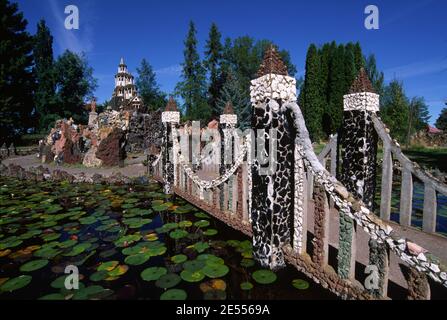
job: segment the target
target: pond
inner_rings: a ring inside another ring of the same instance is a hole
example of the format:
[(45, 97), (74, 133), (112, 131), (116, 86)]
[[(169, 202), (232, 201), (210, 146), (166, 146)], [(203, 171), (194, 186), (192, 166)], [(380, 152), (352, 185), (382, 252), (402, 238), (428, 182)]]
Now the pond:
[[(169, 198), (163, 194), (159, 184), (132, 186), (117, 186), (47, 182), (30, 182), (0, 177), (0, 299), (51, 299), (55, 300), (114, 299), (205, 299), (209, 300), (232, 299), (336, 299), (338, 298), (290, 266), (275, 272), (263, 269), (252, 259), (252, 248), (250, 239), (179, 198)], [(79, 290), (66, 290), (64, 283), (66, 279), (65, 268), (70, 265), (79, 269)]]

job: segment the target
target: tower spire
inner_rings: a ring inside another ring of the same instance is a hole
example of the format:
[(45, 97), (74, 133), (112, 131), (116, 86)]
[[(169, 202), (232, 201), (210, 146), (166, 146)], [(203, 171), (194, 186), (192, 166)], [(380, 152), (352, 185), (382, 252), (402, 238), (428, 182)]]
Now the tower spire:
[(367, 73), (365, 69), (362, 67), (359, 72), (352, 84), (349, 91), (350, 94), (357, 93), (365, 92), (376, 93), (374, 89)]
[(258, 78), (267, 74), (274, 74), (288, 76), (287, 68), (273, 44), (270, 44), (265, 52), (263, 60), (257, 73)]

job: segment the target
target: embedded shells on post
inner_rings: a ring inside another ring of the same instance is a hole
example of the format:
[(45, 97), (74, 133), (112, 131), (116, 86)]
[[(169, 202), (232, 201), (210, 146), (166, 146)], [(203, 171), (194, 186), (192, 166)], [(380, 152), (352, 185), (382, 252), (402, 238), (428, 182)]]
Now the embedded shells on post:
[(297, 100), (296, 91), (296, 79), (291, 77), (287, 76), (272, 74), (268, 74), (251, 81), (250, 91), (251, 101), (254, 105), (255, 104), (268, 98), (275, 99), (280, 99), (286, 101), (292, 102)]

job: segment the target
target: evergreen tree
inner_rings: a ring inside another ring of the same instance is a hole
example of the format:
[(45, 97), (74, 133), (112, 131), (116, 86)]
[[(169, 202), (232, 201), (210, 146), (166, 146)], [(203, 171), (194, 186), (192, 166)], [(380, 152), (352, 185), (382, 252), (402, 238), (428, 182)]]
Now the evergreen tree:
[(165, 107), (167, 102), (165, 94), (161, 92), (158, 84), (156, 80), (156, 75), (151, 66), (146, 59), (143, 59), (139, 68), (137, 68), (137, 74), (136, 84), (138, 92), (141, 97), (146, 108), (150, 111), (154, 111)]
[(218, 115), (217, 111), (217, 102), (219, 95), (223, 82), (220, 64), (221, 64), (223, 48), (221, 42), (221, 35), (215, 23), (214, 22), (211, 26), (209, 34), (209, 38), (206, 43), (205, 58), (204, 64), (208, 72), (209, 72), (210, 82), (208, 90), (208, 100), (211, 107), (215, 116)]
[(34, 78), (32, 71), (32, 53), (33, 39), (26, 30), (27, 22), (24, 18), (22, 13), (18, 11), (18, 5), (5, 0), (0, 0), (0, 33), (1, 37), (0, 50), (0, 145), (2, 145), (5, 141), (8, 145), (17, 139), (22, 134), (26, 132), (28, 128), (33, 127), (36, 123), (32, 123)]
[(39, 117), (39, 130), (41, 131), (46, 130), (55, 117), (56, 109), (56, 87), (54, 70), (53, 49), (53, 38), (44, 20), (41, 20), (37, 26), (37, 32), (34, 38), (34, 46), (33, 53), (35, 66), (34, 67), (34, 71), (36, 78), (36, 88), (34, 98), (35, 105), (38, 117)]
[(328, 98), (330, 121), (330, 125), (326, 134), (328, 135), (336, 132), (341, 125), (343, 116), (343, 96), (347, 94), (347, 90), (345, 80), (345, 48), (342, 44), (337, 47), (334, 42), (333, 46), (336, 48), (333, 51), (330, 67), (328, 91), (329, 99)]
[(184, 99), (184, 108), (186, 115), (186, 119), (201, 120), (208, 121), (211, 116), (211, 110), (205, 98), (206, 94), (206, 82), (205, 69), (201, 64), (197, 49), (196, 31), (194, 23), (191, 20), (189, 27), (188, 35), (185, 41), (184, 58), (182, 74), (183, 81), (177, 84), (177, 93)]
[(305, 70), (305, 78), (303, 90), (303, 113), (310, 136), (313, 141), (319, 141), (322, 136), (322, 117), (324, 100), (323, 97), (324, 96), (322, 88), (321, 78), (319, 75), (321, 63), (317, 48), (314, 44), (311, 44), (307, 52)]
[(237, 77), (235, 72), (231, 69), (229, 69), (226, 81), (220, 93), (220, 96), (217, 102), (217, 111), (219, 115), (223, 113), (224, 108), (227, 102), (232, 102), (235, 114), (238, 116), (238, 126), (243, 130), (247, 128), (251, 127), (251, 119), (252, 113), (250, 100), (247, 92), (243, 91), (242, 87)]
[(57, 96), (59, 109), (57, 111), (58, 116), (67, 119), (71, 117), (78, 123), (86, 122), (87, 118), (87, 111), (83, 108), (86, 99), (90, 99), (92, 94), (96, 87), (96, 79), (94, 79), (92, 75), (93, 71), (91, 67), (90, 68), (84, 55), (79, 55), (68, 50), (66, 50), (58, 59), (55, 64), (55, 68), (57, 84)]
[(409, 145), (411, 137), (414, 133), (425, 128), (428, 124), (430, 117), (429, 110), (428, 112), (428, 107), (425, 102), (424, 98), (420, 97), (413, 97), (409, 103), (409, 118), (407, 128), (408, 126), (407, 135), (407, 149)]
[[(439, 129), (445, 131), (447, 130), (447, 108), (443, 108), (438, 118), (435, 123), (435, 126)], [(447, 101), (446, 104), (447, 106)]]
[(384, 91), (384, 73), (379, 71), (376, 64), (376, 59), (374, 54), (372, 54), (365, 58), (365, 69), (374, 88), (377, 94), (381, 96), (383, 95)]
[(344, 73), (345, 77), (344, 84), (344, 93), (346, 94), (349, 90), (358, 73), (358, 70), (356, 69), (355, 58), (355, 47), (352, 43), (348, 43), (345, 47), (344, 52)]
[(361, 68), (364, 67), (365, 67), (365, 61), (364, 56), (363, 56), (361, 47), (359, 42), (356, 42), (353, 47), (354, 61), (355, 68), (356, 72), (356, 76), (357, 75)]
[(387, 87), (385, 90), (383, 105), (381, 109), (382, 119), (386, 125), (387, 124), (390, 129), (392, 136), (396, 138), (400, 141), (404, 141), (408, 134), (409, 112), (409, 103), (407, 98), (404, 92), (402, 83), (394, 79)]

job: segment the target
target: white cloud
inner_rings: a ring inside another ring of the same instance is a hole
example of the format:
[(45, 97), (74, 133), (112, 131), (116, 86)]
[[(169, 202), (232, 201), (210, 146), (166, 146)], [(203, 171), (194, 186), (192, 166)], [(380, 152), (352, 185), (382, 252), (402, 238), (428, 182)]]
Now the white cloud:
[(390, 80), (395, 78), (402, 79), (431, 74), (439, 73), (447, 71), (447, 59), (435, 59), (417, 62), (409, 64), (388, 69), (384, 71), (386, 80)]

